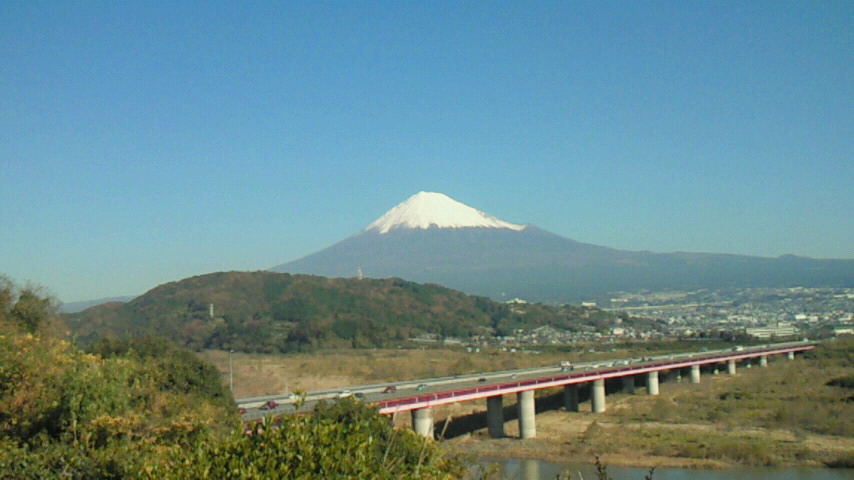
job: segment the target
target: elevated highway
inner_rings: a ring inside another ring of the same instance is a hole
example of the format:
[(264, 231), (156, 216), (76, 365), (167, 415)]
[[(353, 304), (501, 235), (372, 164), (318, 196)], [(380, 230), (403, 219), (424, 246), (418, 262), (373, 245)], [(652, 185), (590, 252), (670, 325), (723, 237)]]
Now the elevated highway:
[(700, 383), (702, 367), (725, 366), (728, 373), (734, 376), (738, 364), (758, 360), (759, 367), (767, 367), (769, 356), (785, 356), (791, 360), (795, 355), (815, 348), (815, 342), (802, 341), (716, 350), (580, 363), (569, 366), (552, 366), (352, 387), (308, 393), (304, 399), (279, 395), (239, 399), (237, 404), (247, 412), (242, 415), (244, 420), (258, 419), (264, 416), (297, 413), (311, 410), (318, 401), (355, 395), (365, 402), (375, 405), (383, 415), (412, 411), (413, 428), (422, 435), (431, 436), (433, 431), (432, 407), (461, 402), (487, 400), (487, 419), (490, 435), (494, 437), (503, 436), (503, 395), (517, 394), (521, 438), (532, 438), (536, 435), (534, 391), (547, 388), (563, 387), (566, 410), (578, 412), (579, 386), (590, 384), (591, 410), (596, 413), (605, 411), (605, 380), (621, 378), (625, 391), (634, 391), (635, 379), (640, 377), (649, 395), (657, 395), (659, 390), (659, 373), (673, 374), (680, 380), (684, 370), (692, 383)]

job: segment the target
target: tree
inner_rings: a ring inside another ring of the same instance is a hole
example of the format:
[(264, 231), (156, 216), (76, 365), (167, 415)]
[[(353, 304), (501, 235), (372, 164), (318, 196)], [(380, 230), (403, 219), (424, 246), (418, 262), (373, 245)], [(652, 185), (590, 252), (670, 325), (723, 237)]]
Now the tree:
[(55, 324), (58, 314), (58, 308), (56, 300), (41, 288), (31, 285), (21, 288), (5, 276), (0, 275), (0, 324), (5, 324), (16, 330), (31, 333), (42, 333)]
[(159, 390), (198, 396), (212, 401), (224, 407), (233, 408), (233, 400), (231, 394), (223, 384), (218, 370), (192, 353), (177, 346), (167, 338), (150, 336), (145, 338), (123, 340), (104, 338), (90, 346), (87, 351), (105, 359), (118, 358), (129, 358), (141, 361), (150, 367), (154, 373), (152, 379)]

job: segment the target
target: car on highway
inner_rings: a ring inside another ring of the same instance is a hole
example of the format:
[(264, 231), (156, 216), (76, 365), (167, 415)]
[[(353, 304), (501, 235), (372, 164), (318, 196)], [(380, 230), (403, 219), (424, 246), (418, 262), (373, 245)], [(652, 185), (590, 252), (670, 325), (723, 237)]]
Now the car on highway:
[(259, 408), (262, 410), (269, 410), (277, 408), (280, 405), (276, 402), (271, 400), (264, 404)]
[(478, 382), (486, 382), (486, 378), (484, 377), (482, 377), (478, 379)]
[(240, 415), (243, 415), (247, 413), (247, 409), (242, 407), (238, 409), (238, 411)]
[(352, 396), (352, 392), (349, 390), (343, 390), (338, 393), (337, 398), (346, 398)]
[(416, 387), (417, 392), (418, 391), (422, 391), (428, 388), (426, 384), (421, 384)]
[(364, 400), (365, 396), (365, 394), (361, 392), (358, 392), (353, 395), (356, 399), (363, 400)]
[(382, 393), (394, 393), (397, 391), (397, 387), (393, 385), (390, 385), (384, 389)]

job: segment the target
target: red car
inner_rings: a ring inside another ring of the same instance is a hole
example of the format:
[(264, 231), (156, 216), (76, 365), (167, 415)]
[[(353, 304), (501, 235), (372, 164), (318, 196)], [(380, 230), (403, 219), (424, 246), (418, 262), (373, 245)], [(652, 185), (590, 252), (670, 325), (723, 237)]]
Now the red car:
[(265, 404), (260, 407), (260, 409), (265, 410), (274, 409), (278, 407), (280, 405), (276, 402), (271, 400), (271, 401), (266, 402)]

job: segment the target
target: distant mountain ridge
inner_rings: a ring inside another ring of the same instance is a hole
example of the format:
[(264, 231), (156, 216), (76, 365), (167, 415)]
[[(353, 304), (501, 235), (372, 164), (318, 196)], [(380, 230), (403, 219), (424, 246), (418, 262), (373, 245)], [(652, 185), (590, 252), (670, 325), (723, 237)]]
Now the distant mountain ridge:
[[(297, 260), (273, 267), (272, 271), (320, 275), (331, 277), (354, 277), (360, 274), (372, 278), (398, 277), (417, 282), (436, 283), (471, 294), (482, 295), (497, 299), (518, 297), (530, 300), (557, 303), (574, 303), (616, 291), (654, 289), (776, 287), (811, 286), (854, 286), (854, 260), (823, 260), (787, 255), (775, 258), (706, 253), (660, 253), (627, 251), (578, 242), (535, 227), (510, 224), (454, 201), (443, 195), (421, 192), (391, 210), (364, 230), (327, 248)], [(437, 199), (451, 208), (430, 213), (429, 201)], [(467, 221), (457, 221), (466, 208), (482, 216), (467, 217)], [(413, 221), (399, 212), (418, 212)], [(478, 218), (487, 218), (491, 223), (487, 226), (478, 223)], [(382, 221), (401, 216), (393, 223)], [(447, 210), (451, 211), (451, 219), (446, 218)]]
[(60, 313), (76, 313), (97, 305), (116, 302), (127, 302), (133, 300), (137, 296), (120, 296), (118, 297), (110, 297), (92, 300), (63, 303), (59, 308)]

